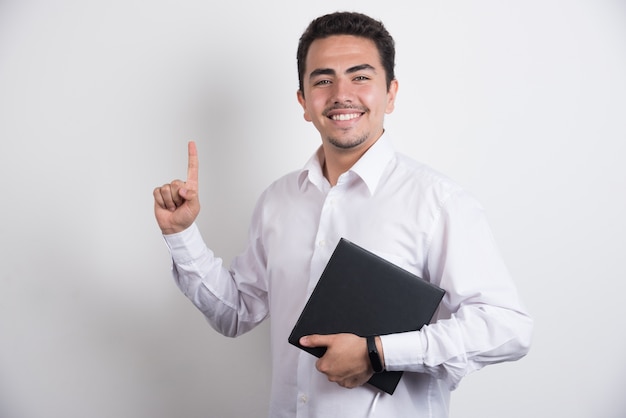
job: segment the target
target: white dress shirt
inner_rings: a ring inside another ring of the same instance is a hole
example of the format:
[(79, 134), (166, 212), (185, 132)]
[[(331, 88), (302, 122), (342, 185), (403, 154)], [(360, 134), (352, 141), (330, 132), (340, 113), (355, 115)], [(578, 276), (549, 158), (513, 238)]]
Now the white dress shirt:
[[(245, 333), (271, 316), (272, 385), (269, 418), (378, 417), (448, 417), (450, 393), (465, 375), (491, 363), (516, 360), (527, 353), (531, 341), (532, 324), (495, 244), (483, 210), (476, 200), (443, 175), (395, 151), (384, 134), (349, 171), (341, 175), (336, 186), (332, 187), (322, 174), (323, 155), (320, 149), (301, 170), (289, 174), (272, 183), (260, 197), (252, 217), (247, 248), (228, 268), (206, 246), (195, 224), (181, 233), (164, 236), (173, 257), (173, 274), (181, 290), (203, 313), (216, 330), (228, 336), (235, 336)], [(446, 294), (431, 324), (418, 331), (381, 337), (387, 370), (405, 370), (404, 374), (394, 394), (381, 393), (367, 384), (354, 389), (346, 389), (328, 381), (315, 367), (315, 357), (289, 344), (287, 338), (341, 236), (391, 261), (446, 290)]]

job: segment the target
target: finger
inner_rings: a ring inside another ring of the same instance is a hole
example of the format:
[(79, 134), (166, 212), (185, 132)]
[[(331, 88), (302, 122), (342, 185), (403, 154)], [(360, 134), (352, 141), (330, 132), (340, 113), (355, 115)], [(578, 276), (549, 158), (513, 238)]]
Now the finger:
[(177, 207), (183, 204), (185, 199), (181, 196), (180, 192), (185, 186), (185, 184), (180, 180), (174, 180), (170, 185), (170, 190), (169, 190), (171, 195), (170, 198), (173, 203), (174, 203), (175, 207)]
[(171, 184), (166, 184), (155, 190), (155, 199), (160, 206), (171, 211), (176, 210), (176, 205), (172, 198), (172, 189)]
[(328, 336), (322, 335), (308, 335), (310, 336), (305, 336), (300, 339), (300, 344), (306, 347), (320, 347), (329, 345)]
[(186, 188), (192, 190), (196, 190), (198, 183), (198, 157), (196, 144), (193, 140), (188, 143), (188, 166), (187, 175)]
[(153, 191), (153, 195), (157, 206), (163, 209), (166, 209), (166, 205), (163, 199), (161, 192), (161, 187), (156, 187)]

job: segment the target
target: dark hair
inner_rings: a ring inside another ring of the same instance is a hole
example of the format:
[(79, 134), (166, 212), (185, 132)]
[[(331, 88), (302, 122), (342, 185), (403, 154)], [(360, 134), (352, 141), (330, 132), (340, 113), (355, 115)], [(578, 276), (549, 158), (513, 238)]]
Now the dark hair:
[(387, 89), (394, 78), (395, 44), (393, 39), (381, 22), (361, 13), (351, 12), (336, 12), (319, 17), (312, 21), (300, 38), (297, 53), (297, 62), (300, 92), (303, 92), (303, 79), (308, 51), (313, 41), (335, 35), (350, 35), (363, 37), (371, 40), (376, 44), (386, 75)]

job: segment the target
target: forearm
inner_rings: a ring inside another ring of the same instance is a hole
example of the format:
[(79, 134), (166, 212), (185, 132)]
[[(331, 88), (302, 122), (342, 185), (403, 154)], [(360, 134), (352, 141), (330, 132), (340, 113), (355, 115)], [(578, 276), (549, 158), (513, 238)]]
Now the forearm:
[(386, 369), (428, 373), (440, 379), (444, 379), (453, 390), (464, 376), (489, 364), (516, 360), (527, 354), (530, 344), (533, 324), (531, 318), (523, 312), (490, 306), (468, 306), (461, 309), (451, 317), (426, 326), (420, 331), (385, 336), (381, 337), (384, 352)]
[(252, 295), (241, 290), (233, 278), (233, 274), (224, 266), (222, 260), (214, 255), (212, 251), (207, 248), (195, 224), (186, 230), (176, 234), (164, 236), (172, 257), (172, 273), (179, 288), (205, 316), (209, 322), (218, 332), (231, 337), (243, 334), (251, 329), (264, 319), (267, 314), (267, 309), (264, 301), (258, 297), (259, 292)]

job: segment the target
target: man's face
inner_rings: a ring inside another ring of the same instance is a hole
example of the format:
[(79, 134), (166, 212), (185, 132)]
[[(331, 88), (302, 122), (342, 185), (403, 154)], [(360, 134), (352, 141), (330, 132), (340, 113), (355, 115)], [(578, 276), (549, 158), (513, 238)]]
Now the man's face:
[(337, 35), (314, 41), (311, 45), (307, 56), (303, 82), (304, 94), (298, 91), (298, 99), (304, 110), (305, 120), (312, 122), (320, 133), (324, 143), (338, 150), (349, 150), (357, 148), (368, 147), (383, 133), (384, 114), (392, 112), (397, 88), (397, 81), (393, 80), (387, 91), (385, 72), (380, 60), (379, 54), (374, 42), (366, 38), (347, 35)]

